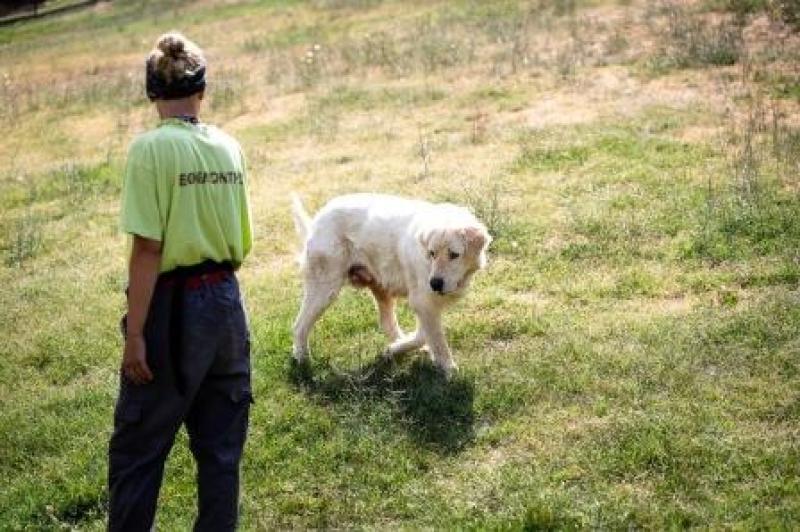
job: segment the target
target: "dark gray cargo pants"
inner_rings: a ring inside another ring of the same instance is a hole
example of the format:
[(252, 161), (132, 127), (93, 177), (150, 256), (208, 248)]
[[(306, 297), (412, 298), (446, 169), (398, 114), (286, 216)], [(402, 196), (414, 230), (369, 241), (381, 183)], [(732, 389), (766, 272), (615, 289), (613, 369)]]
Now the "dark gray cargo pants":
[[(114, 414), (114, 431), (109, 444), (109, 531), (144, 531), (152, 528), (165, 462), (181, 424), (185, 423), (190, 440), (191, 450), (197, 463), (198, 509), (195, 531), (222, 531), (235, 529), (238, 515), (239, 464), (247, 432), (249, 408), (252, 399), (250, 383), (249, 335), (237, 280), (231, 272), (211, 283), (201, 282), (181, 289), (182, 295), (173, 304), (174, 284), (160, 278), (153, 297), (144, 331), (147, 350), (147, 362), (154, 376), (152, 383), (138, 386), (121, 377), (120, 390)], [(169, 333), (181, 334), (180, 356), (171, 359)], [(181, 308), (180, 331), (170, 331), (170, 314)]]

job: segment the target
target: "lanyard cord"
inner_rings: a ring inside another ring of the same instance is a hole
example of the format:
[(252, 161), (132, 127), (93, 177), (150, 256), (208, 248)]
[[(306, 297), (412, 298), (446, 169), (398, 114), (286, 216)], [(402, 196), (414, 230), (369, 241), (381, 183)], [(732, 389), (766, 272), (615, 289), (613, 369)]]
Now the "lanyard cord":
[(191, 115), (180, 114), (182, 115), (177, 115), (170, 117), (195, 125), (199, 123), (198, 117)]

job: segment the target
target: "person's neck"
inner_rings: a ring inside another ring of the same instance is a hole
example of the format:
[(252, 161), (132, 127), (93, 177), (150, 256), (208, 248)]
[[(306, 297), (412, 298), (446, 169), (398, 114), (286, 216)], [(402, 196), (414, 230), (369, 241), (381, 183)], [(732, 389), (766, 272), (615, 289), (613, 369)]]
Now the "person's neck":
[(184, 118), (189, 117), (197, 118), (199, 109), (198, 101), (194, 98), (183, 98), (176, 100), (159, 100), (156, 102), (159, 116), (162, 120), (174, 117)]

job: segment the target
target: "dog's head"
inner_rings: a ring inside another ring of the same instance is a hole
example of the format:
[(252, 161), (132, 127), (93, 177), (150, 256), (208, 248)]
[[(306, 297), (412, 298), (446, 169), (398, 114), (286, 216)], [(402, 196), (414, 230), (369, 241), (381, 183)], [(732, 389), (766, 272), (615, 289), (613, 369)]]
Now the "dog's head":
[(459, 220), (455, 224), (451, 223), (439, 226), (432, 224), (425, 230), (421, 231), (419, 235), (420, 244), (430, 266), (428, 279), (431, 290), (442, 295), (460, 294), (469, 285), (472, 275), (486, 264), (486, 250), (492, 239), (485, 226), (470, 215)]

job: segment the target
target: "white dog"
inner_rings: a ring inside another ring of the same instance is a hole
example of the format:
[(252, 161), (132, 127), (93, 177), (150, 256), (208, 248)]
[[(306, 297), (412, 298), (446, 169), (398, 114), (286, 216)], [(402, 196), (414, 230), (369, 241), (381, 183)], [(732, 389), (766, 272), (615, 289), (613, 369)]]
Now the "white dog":
[[(383, 355), (389, 358), (427, 345), (434, 362), (449, 376), (456, 367), (441, 326), (441, 312), (446, 305), (463, 295), (473, 274), (486, 264), (486, 249), (491, 239), (485, 227), (465, 208), (450, 204), (437, 204), (379, 194), (351, 194), (335, 198), (322, 208), (312, 221), (297, 196), (293, 196), (293, 215), (298, 234), (305, 244), (299, 259), (304, 273), (304, 299), (294, 325), (293, 357), (303, 363), (308, 357), (308, 337), (316, 321), (335, 298), (345, 283), (370, 289), (376, 301), (380, 324), (392, 342)], [(395, 297), (408, 297), (410, 307), (417, 315), (417, 330), (406, 336), (401, 332), (396, 318), (394, 301)]]

